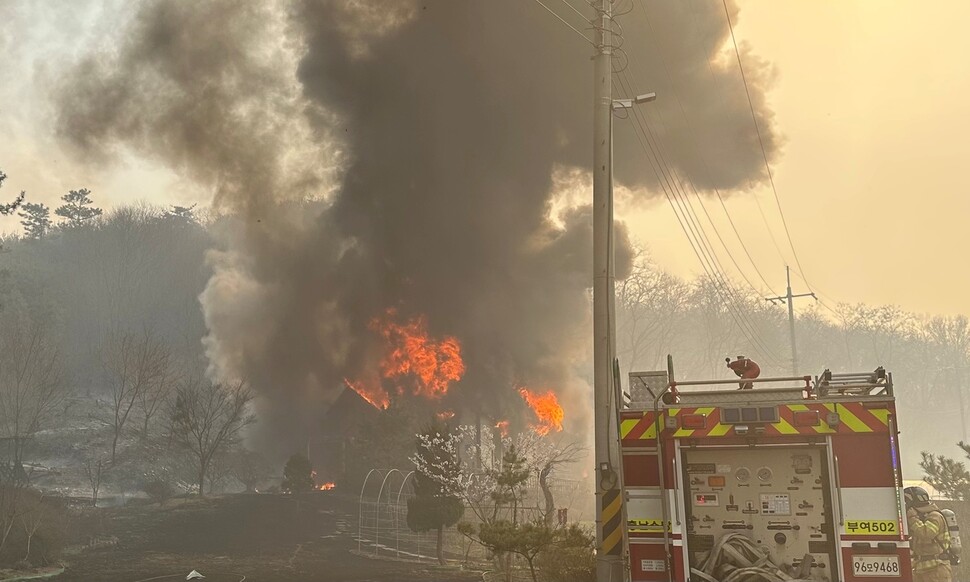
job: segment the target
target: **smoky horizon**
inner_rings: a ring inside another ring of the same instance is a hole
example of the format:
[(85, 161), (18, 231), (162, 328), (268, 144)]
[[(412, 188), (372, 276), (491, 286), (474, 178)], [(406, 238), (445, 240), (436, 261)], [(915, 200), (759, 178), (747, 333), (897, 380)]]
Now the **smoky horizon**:
[[(0, 572), (108, 582), (200, 574), (216, 580), (281, 575), (283, 579), (598, 580), (613, 572), (632, 582), (687, 576), (745, 582), (780, 579), (819, 582), (879, 574), (907, 582), (917, 543), (900, 490), (917, 485), (960, 515), (967, 490), (970, 311), (960, 253), (967, 244), (963, 130), (970, 113), (959, 95), (970, 78), (961, 23), (970, 8), (949, 0), (939, 5), (753, 3), (741, 0), (198, 0), (84, 0), (60, 5), (0, 1), (0, 104), (0, 533)], [(896, 544), (890, 555), (852, 554), (868, 542)]]

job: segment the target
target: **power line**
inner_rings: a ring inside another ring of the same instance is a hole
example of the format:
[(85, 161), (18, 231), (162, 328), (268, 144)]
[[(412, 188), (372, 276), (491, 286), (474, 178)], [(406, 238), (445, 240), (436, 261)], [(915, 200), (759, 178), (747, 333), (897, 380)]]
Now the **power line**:
[[(641, 114), (638, 109), (634, 108), (635, 134), (655, 173), (667, 199), (694, 253), (713, 284), (739, 329), (751, 345), (777, 364), (778, 358), (757, 333), (753, 324), (748, 318), (735, 291), (727, 281), (700, 224), (692, 213), (688, 199), (682, 190), (678, 191), (679, 184), (673, 177), (673, 172), (667, 163), (660, 148), (660, 143)], [(632, 84), (622, 72), (617, 76), (621, 86), (630, 94), (637, 94), (626, 87), (626, 83)], [(651, 138), (658, 143), (652, 143)]]
[[(838, 305), (838, 304), (842, 303), (828, 295), (819, 289), (814, 290), (822, 297), (820, 298), (816, 298), (818, 303), (827, 310), (841, 319), (842, 314), (835, 308), (830, 305), (825, 299), (827, 299)], [(808, 286), (807, 282), (801, 274), (796, 271), (795, 274), (798, 277)]]
[(737, 227), (727, 208), (719, 189), (715, 188), (713, 189), (720, 203), (720, 205), (732, 228), (744, 252), (752, 266), (765, 286), (774, 293), (774, 291), (753, 259), (741, 236)]
[[(836, 304), (840, 303), (819, 289), (814, 289), (805, 276), (792, 242), (785, 218), (773, 180), (773, 176), (765, 153), (760, 128), (753, 110), (742, 62), (733, 28), (733, 23), (724, 1), (722, 0), (722, 4), (730, 31), (735, 52), (753, 121), (759, 138), (765, 165), (788, 239), (797, 267), (796, 274), (810, 290), (818, 292), (822, 297), (817, 300), (819, 304), (834, 315), (841, 317), (840, 311), (828, 304), (825, 297)], [(780, 257), (784, 260), (763, 210), (757, 197), (754, 197), (761, 215), (773, 243)], [(719, 86), (709, 56), (706, 59), (709, 73), (715, 86)], [(695, 27), (698, 21), (694, 13)]]
[(771, 241), (782, 263), (787, 264), (788, 262), (783, 253), (779, 245), (767, 218), (766, 214), (758, 196), (755, 194), (751, 197), (755, 200), (757, 208), (768, 233)]
[(747, 100), (756, 131), (770, 185), (774, 196), (790, 248), (799, 271), (811, 291), (812, 287), (805, 278), (805, 274), (794, 246), (792, 239), (773, 178), (772, 172), (767, 157), (762, 134), (753, 105), (733, 27), (733, 23), (726, 5), (726, 0), (722, 0), (722, 4), (728, 24)]
[(738, 272), (751, 289), (759, 293), (759, 291), (740, 267), (738, 263), (726, 244), (708, 211), (705, 203), (702, 197), (694, 189), (694, 194), (702, 209), (706, 218), (711, 225), (718, 240), (727, 253), (728, 257)]
[[(725, 296), (726, 304), (734, 317), (741, 330), (756, 347), (760, 343), (762, 349), (767, 350), (754, 331), (753, 326), (745, 317), (737, 302), (737, 297), (732, 294), (732, 290), (722, 272), (723, 268), (720, 264), (686, 196), (664, 156), (659, 140), (650, 129), (645, 119), (641, 119), (639, 110), (635, 110), (635, 122), (643, 134), (653, 158), (654, 170), (679, 221), (681, 226), (701, 264), (719, 292)], [(625, 87), (625, 83), (633, 84), (623, 75), (619, 75), (620, 84), (631, 94), (636, 93)], [(644, 146), (643, 139), (640, 146)]]
[(584, 39), (591, 45), (595, 46), (594, 42), (582, 32), (564, 19), (556, 12), (540, 0), (534, 0), (537, 3), (556, 18), (562, 23)]
[(568, 0), (561, 0), (563, 4), (564, 4), (568, 7), (575, 13), (588, 22), (588, 17), (580, 11), (573, 6)]
[[(770, 289), (772, 288), (755, 262), (736, 225), (724, 201), (723, 197), (718, 188), (713, 189), (730, 224), (749, 261), (764, 284)], [(696, 141), (696, 134), (686, 113), (683, 105), (677, 93), (671, 76), (668, 69), (663, 55), (663, 51), (658, 41), (654, 43), (664, 69), (665, 74), (671, 86), (674, 90), (674, 94), (688, 127)], [(760, 215), (775, 249), (783, 263), (787, 263), (778, 245), (763, 209), (757, 197), (755, 198)], [(714, 73), (709, 56), (705, 55), (708, 72), (716, 88), (721, 88)], [(641, 4), (647, 25), (651, 33), (650, 37), (652, 40), (653, 34), (652, 24), (647, 14), (647, 8), (645, 0), (641, 0)], [(823, 299), (817, 298), (819, 304), (826, 309), (835, 315), (840, 316), (839, 312)], [(805, 278), (803, 273), (796, 271), (796, 275), (811, 289), (811, 286)], [(742, 71), (742, 78), (744, 79), (742, 66), (735, 39), (734, 43), (737, 56), (739, 60), (739, 67)], [(761, 141), (763, 158), (765, 161), (766, 167), (770, 174), (770, 166), (768, 166), (762, 142)], [(818, 293), (836, 303), (839, 303), (819, 289)], [(705, 167), (705, 171), (710, 172), (705, 159), (701, 155), (701, 160)], [(758, 128), (756, 119), (752, 111), (752, 116), (755, 121), (756, 128), (759, 133), (759, 141), (760, 139), (760, 129)], [(728, 14), (727, 19), (733, 36), (733, 27)], [(692, 13), (694, 22), (697, 27), (697, 21), (696, 14)], [(750, 95), (748, 94), (749, 109), (751, 109)], [(776, 201), (778, 200), (776, 191), (775, 193)], [(791, 246), (791, 240), (789, 235), (789, 243)], [(794, 255), (794, 248), (792, 244), (792, 251)], [(798, 260), (797, 256), (795, 256), (796, 264)], [(745, 88), (747, 93), (747, 86), (745, 82)], [(773, 180), (771, 185), (774, 187)], [(783, 213), (781, 218), (784, 220)], [(714, 231), (717, 233), (716, 226)], [(772, 293), (778, 294), (772, 290)]]
[[(680, 187), (679, 183), (671, 177), (672, 173), (660, 149), (658, 140), (654, 156), (660, 167), (658, 181), (662, 173), (667, 184), (664, 188), (665, 194), (677, 218), (695, 253), (714, 284), (716, 290), (725, 297), (725, 303), (742, 332), (753, 346), (760, 349), (766, 356), (775, 359), (771, 350), (758, 336), (751, 321), (747, 319), (735, 291), (727, 281), (723, 273), (723, 269), (704, 230), (697, 217), (690, 200), (681, 188), (678, 196), (677, 188), (667, 189), (674, 185)], [(596, 46), (588, 37), (540, 0), (534, 0), (563, 24), (591, 44)], [(648, 132), (652, 135), (649, 125), (637, 115), (635, 120), (646, 138)], [(585, 18), (582, 14), (566, 0), (562, 0), (572, 11)], [(716, 232), (716, 227), (704, 207), (704, 211)], [(730, 252), (717, 232), (719, 239), (730, 257)], [(642, 146), (646, 146), (637, 133), (637, 137)], [(693, 234), (693, 238), (687, 233), (689, 229)], [(654, 171), (659, 172), (655, 164)], [(731, 260), (737, 265), (732, 255)], [(687, 228), (682, 217), (686, 219)], [(649, 149), (654, 150), (652, 143)], [(676, 210), (679, 205), (680, 213)], [(648, 149), (644, 147), (645, 154)], [(738, 268), (743, 277), (743, 272)], [(614, 20), (610, 21), (618, 25)]]
[[(687, 125), (693, 144), (698, 143), (697, 134), (688, 116), (678, 93), (666, 62), (660, 42), (654, 39), (654, 33), (651, 22), (647, 15), (647, 9), (645, 0), (641, 0), (644, 18), (649, 32), (648, 36), (653, 42), (662, 65), (664, 72), (678, 105), (682, 117)], [(721, 197), (719, 190), (715, 187), (713, 189), (716, 194), (736, 236), (752, 266), (768, 290), (774, 293), (772, 288), (754, 261)], [(741, 268), (721, 236), (719, 231), (708, 213), (705, 205), (692, 181), (691, 186), (715, 232), (722, 245), (735, 267), (751, 288), (757, 293), (762, 293), (751, 282)], [(709, 180), (711, 180), (711, 171), (706, 159), (695, 145), (695, 152), (702, 164)]]
[[(666, 195), (676, 215), (675, 201), (680, 210), (678, 221), (684, 215), (680, 225), (690, 240), (689, 229), (697, 243), (696, 247), (692, 243), (692, 248), (720, 292), (723, 287), (726, 303), (729, 307), (733, 306), (737, 313), (732, 313), (739, 327), (753, 345), (760, 344), (760, 349), (770, 356), (771, 351), (758, 335), (753, 324), (741, 306), (743, 301), (738, 295), (737, 291), (729, 284), (723, 268), (689, 197), (680, 182), (673, 178), (674, 172), (664, 156), (661, 141), (652, 131), (645, 118), (640, 120), (641, 111), (634, 109), (635, 120), (639, 123), (649, 144), (651, 136), (656, 144), (656, 149), (652, 143), (650, 148), (673, 195)], [(747, 278), (723, 240), (689, 176), (683, 176), (690, 186), (703, 209), (720, 242), (742, 276), (757, 295), (761, 294)], [(625, 79), (632, 87), (633, 83), (623, 75), (617, 75), (622, 87)], [(658, 117), (664, 126), (662, 113), (658, 112)], [(638, 93), (627, 89), (632, 94)], [(700, 247), (700, 254), (696, 248)]]
[[(733, 254), (721, 235), (704, 202), (698, 190), (689, 175), (678, 172), (681, 179), (686, 181), (709, 223), (722, 247), (737, 271), (744, 280), (753, 291), (758, 294), (763, 293), (751, 281), (738, 263)], [(696, 210), (687, 194), (681, 184), (681, 194), (689, 205), (691, 213), (696, 216)], [(660, 121), (661, 126), (667, 131), (667, 125), (663, 118), (662, 112), (658, 110), (657, 115)], [(710, 245), (711, 253), (716, 256), (712, 245)], [(705, 239), (707, 238), (701, 225), (701, 229)], [(699, 216), (697, 219), (699, 224)]]
[[(783, 254), (765, 214), (759, 198), (756, 194), (753, 198), (757, 206), (764, 225), (774, 248), (782, 264), (787, 264), (787, 261)], [(704, 54), (709, 74), (723, 104), (724, 97), (720, 91), (721, 87), (713, 70), (710, 57), (707, 53)], [(695, 27), (699, 28), (696, 11), (691, 11)], [(744, 243), (737, 230), (729, 216), (736, 234), (743, 247)], [(721, 200), (722, 207), (724, 207), (725, 213), (728, 213), (723, 201)], [(646, 4), (642, 3), (645, 15), (646, 15)], [(721, 198), (720, 192), (717, 192), (719, 198)], [(759, 275), (764, 279), (759, 270)], [(746, 246), (744, 251), (748, 252)]]
[[(652, 146), (647, 144), (641, 136), (642, 129), (638, 121), (634, 128), (637, 139), (644, 151), (658, 179), (660, 185), (681, 229), (688, 241), (697, 259), (720, 295), (720, 283), (717, 277), (712, 274), (712, 267), (703, 251), (697, 248), (700, 244), (689, 225), (685, 223), (686, 217), (682, 215), (682, 209), (679, 202), (675, 203), (671, 193), (669, 184), (665, 183), (667, 179), (662, 170), (657, 168), (658, 161), (654, 152), (651, 160)], [(725, 301), (725, 304), (739, 328), (752, 345), (756, 347), (757, 343), (750, 337), (746, 328), (732, 309), (732, 305)]]
[[(748, 249), (743, 240), (735, 223), (728, 210), (719, 190), (715, 188), (714, 191), (718, 198), (722, 208), (731, 225), (749, 260), (763, 282), (771, 289), (771, 287), (752, 258)], [(776, 240), (759, 199), (754, 197), (760, 215), (775, 249), (783, 263), (787, 263)], [(839, 311), (828, 303), (825, 298), (837, 304), (840, 303), (819, 289), (814, 289), (823, 297), (818, 299), (819, 304), (836, 316), (841, 317)], [(705, 54), (705, 58), (709, 75), (722, 100), (723, 96), (720, 92), (720, 85), (714, 71), (709, 55)], [(811, 286), (800, 272), (796, 271), (796, 275), (811, 289)], [(695, 27), (699, 27), (696, 11), (691, 11)], [(645, 16), (647, 11), (645, 1), (641, 0)], [(659, 49), (658, 42), (658, 51), (663, 59), (662, 53)], [(649, 18), (647, 20), (648, 28), (650, 25)], [(777, 294), (773, 289), (773, 293)]]

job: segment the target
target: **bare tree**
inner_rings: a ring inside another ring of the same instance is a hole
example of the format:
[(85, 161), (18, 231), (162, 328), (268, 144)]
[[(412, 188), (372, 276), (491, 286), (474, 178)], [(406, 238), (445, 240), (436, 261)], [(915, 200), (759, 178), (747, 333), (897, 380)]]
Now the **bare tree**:
[(92, 494), (92, 505), (96, 506), (98, 501), (100, 488), (104, 477), (109, 467), (109, 466), (101, 456), (96, 459), (88, 459), (82, 469), (85, 476), (91, 488)]
[(617, 282), (617, 333), (618, 347), (621, 363), (628, 371), (634, 369), (654, 369), (669, 350), (675, 327), (684, 310), (689, 292), (687, 285), (656, 267), (645, 256), (639, 256), (626, 279)]
[(229, 447), (218, 450), (212, 458), (206, 472), (206, 480), (208, 484), (208, 493), (213, 494), (219, 491), (223, 491), (227, 483), (233, 475), (231, 460), (232, 449), (236, 447)]
[(570, 443), (561, 447), (557, 446), (551, 447), (547, 455), (541, 458), (539, 472), (539, 483), (543, 496), (544, 503), (542, 519), (547, 526), (553, 526), (555, 517), (555, 503), (553, 493), (549, 483), (549, 478), (560, 466), (572, 464), (585, 456), (585, 449), (576, 443)]
[(146, 329), (139, 334), (128, 332), (121, 332), (112, 335), (102, 348), (102, 364), (107, 375), (111, 393), (111, 416), (107, 422), (112, 431), (111, 462), (116, 460), (118, 442), (131, 415), (132, 409), (140, 402), (145, 392), (159, 386), (167, 376), (170, 363), (170, 350), (150, 330)]
[(872, 307), (861, 303), (853, 305), (840, 305), (838, 315), (843, 328), (855, 341), (857, 355), (862, 360), (868, 361), (872, 358), (881, 363), (889, 364), (893, 361), (894, 353), (898, 343), (912, 334), (915, 330), (915, 317), (896, 306), (888, 305)]
[(24, 511), (23, 498), (30, 494), (30, 476), (21, 465), (10, 462), (2, 462), (0, 466), (0, 553), (6, 546), (12, 529), (19, 521)]
[(19, 516), (26, 540), (24, 560), (29, 560), (31, 551), (31, 547), (32, 541), (40, 528), (46, 525), (54, 517), (53, 512), (49, 506), (48, 501), (42, 493), (38, 491), (31, 491), (22, 498)]
[(165, 404), (173, 393), (178, 380), (173, 366), (167, 365), (161, 372), (156, 379), (148, 384), (144, 390), (140, 391), (136, 398), (138, 411), (143, 422), (142, 431), (143, 437), (148, 438), (151, 425), (151, 421), (158, 413), (164, 409)]
[(582, 459), (587, 453), (586, 449), (578, 443), (555, 439), (539, 434), (534, 431), (529, 431), (518, 434), (515, 440), (516, 445), (526, 462), (531, 474), (536, 474), (543, 497), (543, 506), (540, 510), (539, 521), (552, 526), (555, 514), (555, 502), (549, 479), (557, 469), (574, 463)]
[(260, 453), (239, 447), (233, 454), (231, 464), (233, 476), (245, 486), (247, 493), (255, 493), (259, 482), (273, 474), (269, 462)]
[(254, 422), (256, 418), (247, 411), (254, 395), (243, 381), (227, 384), (220, 384), (198, 379), (191, 379), (178, 385), (175, 399), (170, 410), (171, 433), (173, 440), (191, 454), (197, 464), (199, 495), (203, 495), (207, 473), (215, 457), (228, 451), (237, 440), (240, 432), (244, 427)]
[(693, 283), (688, 301), (692, 304), (691, 317), (687, 322), (688, 328), (697, 340), (696, 348), (692, 350), (695, 361), (692, 367), (703, 372), (707, 377), (717, 377), (719, 372), (723, 372), (723, 358), (725, 353), (739, 350), (760, 352), (745, 334), (740, 334), (739, 318), (736, 305), (725, 299), (725, 285), (716, 279), (701, 277)]
[(933, 356), (932, 361), (936, 376), (942, 376), (940, 385), (927, 400), (938, 406), (958, 407), (961, 421), (961, 437), (966, 439), (968, 435), (967, 405), (965, 391), (967, 373), (970, 368), (970, 319), (963, 315), (947, 317), (937, 316), (924, 323), (922, 332), (931, 348)]
[(48, 335), (46, 327), (29, 321), (20, 325), (6, 321), (0, 334), (0, 431), (0, 435), (11, 444), (10, 459), (16, 466), (22, 466), (26, 444), (50, 417), (64, 396), (64, 385), (58, 350)]

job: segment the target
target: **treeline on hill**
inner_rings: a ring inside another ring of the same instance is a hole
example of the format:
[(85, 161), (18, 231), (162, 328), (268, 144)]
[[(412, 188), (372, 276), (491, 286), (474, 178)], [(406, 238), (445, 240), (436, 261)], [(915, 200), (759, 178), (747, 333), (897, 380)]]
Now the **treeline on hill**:
[[(24, 507), (35, 507), (34, 487), (75, 497), (143, 491), (160, 502), (182, 490), (253, 489), (282, 471), (255, 452), (242, 449), (236, 436), (252, 419), (246, 405), (253, 395), (245, 385), (223, 386), (217, 393), (231, 400), (233, 414), (218, 419), (230, 427), (230, 438), (190, 448), (187, 435), (214, 387), (204, 380), (205, 360), (201, 342), (206, 330), (198, 299), (211, 273), (204, 257), (230, 226), (227, 221), (201, 218), (190, 208), (122, 207), (102, 213), (93, 194), (80, 190), (65, 194), (63, 204), (52, 209), (30, 203), (2, 208), (20, 215), (26, 235), (4, 237), (0, 254), (0, 446), (4, 451), (0, 480), (0, 532), (16, 517), (18, 525), (0, 543), (0, 562), (25, 557), (17, 539), (44, 547), (23, 523)], [(881, 364), (894, 373), (903, 433), (904, 468), (908, 476), (918, 476), (919, 450), (940, 451), (966, 437), (963, 385), (969, 378), (970, 325), (965, 317), (922, 317), (891, 306), (840, 305), (831, 313), (812, 307), (797, 319), (800, 373), (870, 370)], [(785, 311), (738, 287), (732, 288), (730, 307), (726, 307), (724, 285), (707, 280), (682, 282), (641, 257), (631, 277), (617, 285), (619, 355), (623, 371), (663, 369), (667, 353), (674, 354), (678, 378), (731, 377), (722, 360), (742, 353), (762, 363), (766, 375), (789, 374), (788, 331)], [(408, 467), (414, 435), (427, 420), (427, 415), (389, 409), (343, 448), (344, 475), (359, 475), (372, 468)], [(45, 496), (33, 515), (60, 515), (62, 508)], [(397, 413), (401, 422), (384, 422)], [(932, 422), (934, 431), (917, 430)]]
[(91, 543), (97, 539), (99, 519), (85, 521), (88, 513), (78, 503), (94, 506), (107, 490), (115, 497), (142, 491), (153, 502), (163, 503), (171, 496), (189, 491), (208, 492), (224, 487), (252, 490), (275, 471), (260, 454), (241, 448), (239, 432), (253, 420), (249, 405), (253, 394), (245, 383), (218, 385), (206, 380), (202, 339), (206, 330), (197, 298), (210, 276), (204, 253), (214, 245), (211, 234), (220, 224), (198, 220), (192, 208), (131, 206), (104, 213), (85, 189), (68, 193), (53, 213), (42, 204), (25, 203), (2, 208), (9, 214), (17, 212), (26, 234), (3, 237), (0, 255), (0, 564), (35, 565), (50, 562), (63, 542)]
[[(964, 390), (970, 378), (970, 323), (966, 316), (921, 316), (895, 307), (842, 304), (830, 307), (814, 304), (797, 316), (798, 375), (819, 375), (823, 370), (863, 372), (882, 366), (893, 374), (901, 432), (903, 470), (905, 478), (920, 478), (920, 450), (959, 452), (953, 443), (968, 440), (967, 413), (970, 397)], [(666, 354), (673, 354), (677, 379), (733, 378), (723, 359), (743, 354), (762, 364), (762, 376), (788, 376), (792, 371), (786, 306), (772, 305), (752, 290), (702, 278), (689, 283), (664, 272), (641, 256), (629, 279), (617, 283), (617, 340), (619, 357), (624, 375), (630, 371), (666, 369)], [(932, 424), (933, 431), (921, 429)]]

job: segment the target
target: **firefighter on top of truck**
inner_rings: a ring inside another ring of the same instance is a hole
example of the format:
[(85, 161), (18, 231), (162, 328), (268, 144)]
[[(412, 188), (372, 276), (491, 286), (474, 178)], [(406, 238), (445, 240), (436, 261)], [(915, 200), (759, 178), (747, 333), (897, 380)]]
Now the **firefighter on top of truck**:
[[(739, 378), (746, 379), (753, 379), (758, 377), (761, 371), (759, 365), (755, 362), (739, 354), (736, 360), (732, 361), (728, 358), (725, 359), (728, 368), (732, 369)], [(741, 382), (738, 389), (749, 389), (753, 388), (753, 382)]]
[(907, 487), (904, 492), (913, 563), (914, 582), (952, 582), (952, 572), (950, 560), (950, 535), (947, 521), (937, 506), (931, 502), (928, 493), (921, 487)]

